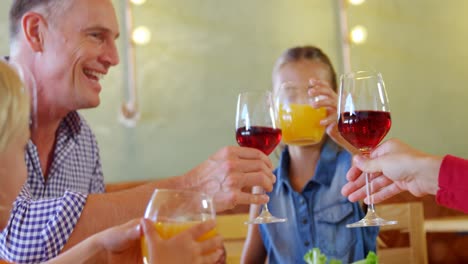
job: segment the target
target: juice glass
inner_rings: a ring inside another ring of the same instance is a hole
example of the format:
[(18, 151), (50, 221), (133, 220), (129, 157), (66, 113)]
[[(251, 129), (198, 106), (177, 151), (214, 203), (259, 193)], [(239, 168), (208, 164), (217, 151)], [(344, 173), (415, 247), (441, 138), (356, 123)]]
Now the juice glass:
[[(156, 189), (153, 194), (149, 202), (145, 212), (145, 218), (150, 219), (153, 223), (154, 227), (162, 239), (168, 239), (184, 231), (197, 224), (211, 219), (215, 219), (215, 212), (212, 199), (204, 193), (187, 190)], [(144, 264), (149, 263), (149, 258), (148, 249), (145, 236), (141, 240), (141, 247)], [(202, 241), (210, 238), (216, 236), (217, 232), (213, 229), (201, 236), (198, 240)]]
[(313, 97), (308, 95), (309, 84), (300, 82), (284, 82), (278, 87), (275, 95), (276, 99), (276, 104), (278, 111), (278, 115), (279, 125), (282, 131), (282, 142), (289, 145), (300, 145), (302, 146), (315, 144), (321, 141), (325, 132), (325, 127), (320, 125), (320, 121), (327, 116), (327, 112), (324, 107), (316, 109), (312, 107), (310, 103), (320, 99), (317, 97)]

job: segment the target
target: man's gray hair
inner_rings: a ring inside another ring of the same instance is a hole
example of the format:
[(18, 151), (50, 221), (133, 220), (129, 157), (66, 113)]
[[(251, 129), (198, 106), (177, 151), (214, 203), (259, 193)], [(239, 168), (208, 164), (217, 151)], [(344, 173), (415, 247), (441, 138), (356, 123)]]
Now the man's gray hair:
[(11, 6), (9, 14), (9, 26), (10, 40), (14, 41), (19, 33), (21, 28), (21, 22), (23, 15), (30, 11), (34, 11), (39, 13), (43, 15), (46, 19), (55, 18), (59, 14), (63, 14), (73, 1), (71, 0), (13, 0), (12, 6)]

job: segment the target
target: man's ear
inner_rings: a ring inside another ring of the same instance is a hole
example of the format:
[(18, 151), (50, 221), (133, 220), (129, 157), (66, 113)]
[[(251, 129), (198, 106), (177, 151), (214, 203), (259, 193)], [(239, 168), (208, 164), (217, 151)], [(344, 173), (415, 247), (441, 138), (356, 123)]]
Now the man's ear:
[(43, 45), (44, 41), (43, 36), (43, 31), (47, 25), (45, 19), (41, 14), (34, 12), (27, 12), (22, 19), (22, 31), (27, 42), (31, 49), (36, 52), (40, 52), (43, 51)]

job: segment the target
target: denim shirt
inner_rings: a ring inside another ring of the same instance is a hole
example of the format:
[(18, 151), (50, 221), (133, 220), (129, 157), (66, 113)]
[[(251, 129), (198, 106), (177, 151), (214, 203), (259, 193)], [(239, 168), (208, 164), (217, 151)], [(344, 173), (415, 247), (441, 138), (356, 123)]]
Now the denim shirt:
[(329, 259), (333, 258), (341, 260), (343, 264), (349, 263), (365, 258), (370, 250), (376, 251), (376, 238), (380, 229), (375, 227), (357, 228), (347, 228), (346, 224), (355, 222), (361, 219), (364, 215), (359, 203), (351, 203), (341, 193), (341, 188), (347, 181), (345, 176), (351, 164), (351, 155), (342, 149), (329, 138), (322, 149), (315, 173), (307, 183), (301, 193), (296, 192), (292, 187), (289, 180), (288, 171), (290, 159), (287, 147), (281, 155), (279, 166), (274, 172), (277, 178), (273, 191), (269, 193), (270, 199), (268, 205), (272, 214), (279, 217), (284, 217), (288, 219), (286, 223), (262, 224), (259, 229), (267, 254), (270, 263), (305, 263), (303, 257), (309, 249), (318, 247)]

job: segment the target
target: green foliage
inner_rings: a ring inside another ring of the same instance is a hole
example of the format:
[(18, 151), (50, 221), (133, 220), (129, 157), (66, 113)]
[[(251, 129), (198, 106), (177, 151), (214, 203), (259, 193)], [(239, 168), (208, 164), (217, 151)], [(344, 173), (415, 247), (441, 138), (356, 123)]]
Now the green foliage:
[(370, 251), (367, 256), (366, 259), (362, 260), (352, 263), (353, 264), (378, 264), (378, 258), (374, 251)]
[[(304, 255), (304, 260), (305, 260), (307, 264), (327, 264), (327, 258), (320, 250), (319, 248), (314, 248), (310, 250)], [(332, 259), (328, 262), (328, 264), (342, 264), (340, 260)]]
[[(342, 262), (341, 261), (336, 259), (331, 259), (328, 263), (327, 260), (328, 260), (326, 256), (322, 253), (321, 252), (319, 248), (313, 248), (306, 253), (303, 258), (307, 264), (342, 264)], [(355, 262), (351, 263), (354, 264), (378, 264), (378, 258), (375, 252), (371, 251), (370, 251), (365, 259)]]

